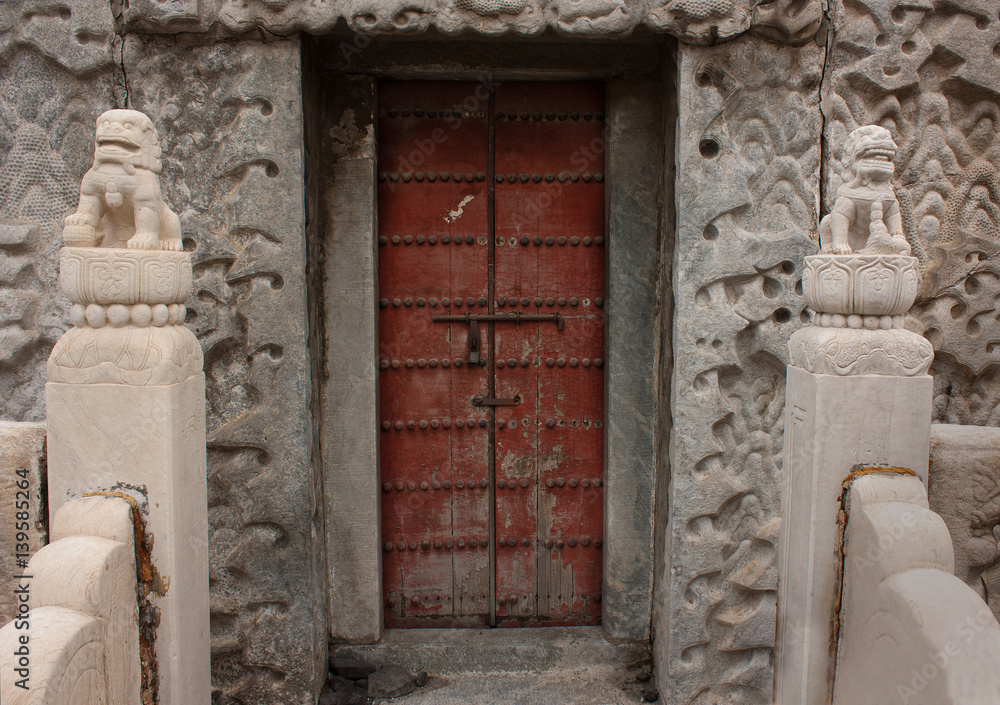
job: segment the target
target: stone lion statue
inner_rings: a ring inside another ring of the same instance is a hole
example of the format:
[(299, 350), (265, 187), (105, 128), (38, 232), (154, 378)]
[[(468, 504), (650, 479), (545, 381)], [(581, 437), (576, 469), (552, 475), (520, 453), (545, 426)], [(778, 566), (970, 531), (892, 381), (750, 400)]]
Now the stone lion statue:
[(158, 175), (162, 169), (158, 136), (152, 121), (140, 111), (116, 109), (101, 114), (96, 123), (94, 164), (83, 178), (77, 212), (65, 219), (63, 237), (66, 245), (88, 247), (96, 246), (146, 249), (183, 250), (179, 217), (163, 202)]
[(849, 254), (853, 252), (868, 254), (894, 254), (909, 255), (911, 250), (903, 232), (900, 209), (891, 181), (894, 174), (893, 161), (897, 148), (889, 131), (881, 126), (871, 125), (856, 128), (847, 138), (843, 159), (851, 179), (840, 186), (833, 210), (820, 221), (820, 238), (822, 252), (832, 254)]

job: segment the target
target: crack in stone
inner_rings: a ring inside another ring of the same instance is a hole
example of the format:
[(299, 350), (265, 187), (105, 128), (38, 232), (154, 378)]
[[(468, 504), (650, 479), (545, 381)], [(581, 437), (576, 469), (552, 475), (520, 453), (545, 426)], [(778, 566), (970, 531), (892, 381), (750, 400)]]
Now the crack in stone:
[[(110, 10), (114, 19), (115, 26), (114, 31), (118, 47), (113, 47), (113, 52), (116, 48), (118, 52), (118, 67), (121, 73), (121, 83), (124, 90), (124, 99), (121, 105), (115, 107), (130, 108), (130, 93), (127, 72), (124, 57), (127, 32), (124, 25), (123, 8), (122, 4), (120, 0), (109, 0)], [(115, 82), (112, 78), (112, 92), (115, 93)], [(119, 98), (115, 94), (116, 104)]]
[(827, 164), (826, 133), (827, 118), (824, 108), (823, 99), (824, 91), (830, 78), (830, 59), (833, 46), (834, 25), (830, 16), (828, 1), (823, 0), (822, 7), (825, 27), (821, 26), (821, 31), (825, 30), (825, 48), (822, 63), (821, 77), (818, 87), (818, 108), (820, 116), (819, 151), (819, 180), (818, 207), (819, 213), (817, 221), (824, 215), (824, 206), (826, 199), (826, 180), (824, 172), (830, 172)]

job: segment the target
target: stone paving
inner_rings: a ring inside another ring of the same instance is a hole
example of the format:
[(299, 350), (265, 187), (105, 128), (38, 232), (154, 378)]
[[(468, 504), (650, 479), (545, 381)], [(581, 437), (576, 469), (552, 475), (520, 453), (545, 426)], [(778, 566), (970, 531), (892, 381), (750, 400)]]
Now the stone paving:
[(432, 677), (425, 687), (402, 698), (375, 700), (375, 705), (485, 705), (630, 705), (642, 702), (642, 689), (623, 690), (622, 683), (627, 677), (620, 670), (609, 668), (590, 668), (585, 670), (557, 670), (539, 674), (477, 673)]

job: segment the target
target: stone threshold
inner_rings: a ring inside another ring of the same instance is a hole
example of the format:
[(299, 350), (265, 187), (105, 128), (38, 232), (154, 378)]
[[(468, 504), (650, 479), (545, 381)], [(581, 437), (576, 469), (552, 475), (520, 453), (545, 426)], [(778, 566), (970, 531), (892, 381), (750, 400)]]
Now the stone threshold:
[(330, 648), (331, 659), (353, 660), (378, 666), (396, 664), (413, 673), (426, 670), (430, 674), (453, 675), (480, 673), (498, 674), (537, 673), (595, 668), (627, 671), (631, 667), (636, 670), (647, 664), (650, 658), (650, 644), (646, 642), (612, 643), (606, 640), (601, 627), (548, 627), (544, 628), (480, 629), (402, 629), (386, 630), (381, 641), (375, 644), (333, 644)]

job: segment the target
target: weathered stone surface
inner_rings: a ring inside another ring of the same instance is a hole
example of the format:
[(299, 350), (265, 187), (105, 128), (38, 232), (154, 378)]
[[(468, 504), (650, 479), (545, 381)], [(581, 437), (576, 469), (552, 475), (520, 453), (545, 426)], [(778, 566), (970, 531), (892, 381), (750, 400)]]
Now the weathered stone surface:
[(0, 124), (0, 417), (25, 421), (41, 421), (44, 417), (44, 365), (52, 346), (68, 326), (68, 305), (56, 290), (57, 257), (62, 219), (76, 207), (80, 179), (93, 161), (93, 127), (96, 116), (116, 104), (118, 74), (114, 57), (114, 22), (109, 3), (79, 2), (4, 3), (0, 8), (0, 100), (4, 107)]
[(605, 157), (609, 180), (608, 301), (606, 311), (606, 373), (608, 378), (606, 402), (605, 467), (605, 538), (602, 625), (609, 638), (647, 639), (650, 633), (653, 585), (654, 506), (658, 476), (656, 427), (665, 410), (657, 408), (657, 390), (663, 385), (670, 344), (661, 347), (656, 344), (663, 310), (657, 307), (657, 291), (669, 286), (670, 273), (664, 269), (661, 257), (660, 225), (664, 217), (660, 204), (669, 197), (671, 185), (661, 184), (656, 144), (665, 139), (659, 84), (625, 79), (608, 83), (608, 149)]
[(322, 513), (314, 490), (310, 430), (310, 376), (307, 334), (300, 53), (298, 40), (181, 45), (173, 39), (149, 39), (126, 36), (123, 61), (130, 88), (130, 105), (150, 116), (162, 137), (163, 197), (179, 215), (185, 242), (194, 262), (194, 294), (189, 303), (188, 323), (204, 350), (207, 394), (210, 585), (212, 596), (213, 688), (221, 692), (221, 702), (300, 702), (316, 698), (326, 672)]
[(1000, 429), (976, 426), (934, 424), (931, 429), (929, 493), (930, 508), (944, 519), (953, 542), (955, 559), (954, 573), (982, 597), (986, 597), (984, 573), (992, 572), (1000, 563), (1000, 494), (996, 491), (1000, 480)]
[(376, 670), (377, 666), (352, 659), (339, 658), (331, 656), (330, 661), (330, 671), (334, 674), (348, 680), (356, 680), (367, 677)]
[(0, 624), (5, 624), (14, 617), (17, 607), (15, 588), (19, 582), (14, 576), (25, 573), (28, 559), (47, 542), (45, 500), (40, 491), (45, 473), (45, 425), (41, 423), (21, 423), (0, 421)]
[(404, 696), (414, 691), (417, 687), (412, 676), (404, 668), (394, 665), (388, 665), (380, 668), (368, 677), (368, 696), (375, 698), (395, 698)]
[(661, 5), (635, 0), (590, 0), (581, 3), (562, 0), (420, 0), (411, 3), (400, 0), (343, 0), (320, 3), (297, 0), (270, 2), (266, 0), (182, 0), (170, 4), (144, 0), (126, 3), (124, 17), (131, 29), (154, 32), (205, 31), (217, 22), (232, 31), (243, 32), (260, 27), (283, 36), (299, 30), (322, 35), (343, 19), (353, 31), (366, 33), (407, 34), (435, 30), (448, 34), (470, 32), (486, 35), (517, 34), (531, 36), (550, 30), (566, 35), (588, 36), (599, 35), (626, 36), (641, 24), (654, 30), (670, 33), (692, 44), (711, 44), (743, 34), (753, 23), (758, 34), (773, 41), (801, 44), (814, 37), (823, 15), (820, 0), (781, 0), (759, 9), (749, 0), (666, 0)]
[(540, 627), (533, 628), (476, 630), (472, 629), (387, 629), (378, 644), (333, 644), (330, 649), (336, 658), (349, 659), (382, 666), (395, 664), (419, 675), (420, 671), (449, 676), (480, 673), (523, 674), (548, 672), (555, 673), (577, 670), (624, 669), (637, 662), (650, 662), (649, 642), (629, 641), (610, 643), (604, 638), (601, 627)]
[(380, 638), (383, 622), (383, 595), (373, 587), (381, 582), (380, 520), (379, 451), (376, 366), (378, 318), (375, 239), (375, 80), (365, 77), (337, 77), (324, 82), (319, 105), (327, 128), (315, 135), (318, 156), (318, 214), (310, 224), (313, 261), (324, 262), (314, 289), (323, 295), (321, 332), (315, 352), (320, 389), (324, 486), (338, 489), (325, 495), (328, 591), (327, 598), (331, 635), (334, 639), (372, 642)]
[[(935, 347), (935, 419), (952, 423), (994, 425), (1000, 423), (1000, 326), (997, 316), (1000, 304), (1000, 150), (994, 106), (1000, 93), (1000, 65), (994, 48), (1000, 38), (1000, 19), (988, 3), (908, 3), (897, 0), (867, 0), (851, 3), (840, 0), (831, 3), (834, 36), (824, 97), (827, 143), (837, 145), (858, 125), (876, 123), (888, 128), (899, 147), (896, 160), (896, 192), (915, 255), (920, 259), (924, 285), (908, 325), (925, 335)], [(837, 154), (831, 154), (824, 165), (827, 199), (831, 201), (843, 178)]]
[(675, 321), (670, 504), (672, 517), (667, 531), (665, 572), (657, 576), (656, 632), (657, 680), (665, 703), (722, 700), (737, 704), (770, 702), (777, 573), (774, 560), (778, 533), (784, 371), (788, 336), (801, 325), (805, 303), (799, 292), (802, 257), (815, 251), (821, 119), (817, 104), (823, 51), (814, 45), (794, 50), (742, 39), (710, 49), (680, 49), (677, 197), (678, 232), (674, 268)]

